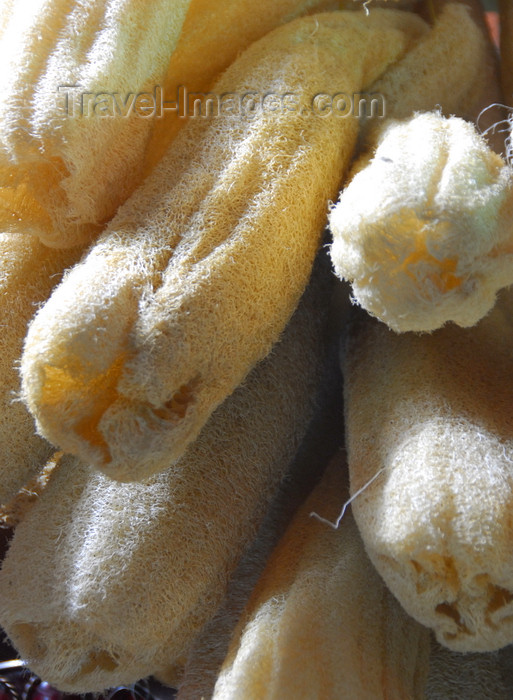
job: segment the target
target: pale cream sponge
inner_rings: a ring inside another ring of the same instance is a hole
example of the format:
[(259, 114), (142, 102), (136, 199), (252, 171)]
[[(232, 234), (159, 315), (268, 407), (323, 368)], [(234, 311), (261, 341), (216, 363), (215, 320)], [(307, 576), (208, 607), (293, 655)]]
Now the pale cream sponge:
[[(38, 431), (52, 443), (121, 480), (146, 478), (178, 459), (197, 435), (213, 410), (228, 396), (278, 339), (304, 291), (322, 235), (328, 200), (335, 197), (357, 140), (357, 117), (323, 119), (285, 109), (268, 112), (259, 109), (252, 118), (225, 113), (208, 120), (190, 119), (156, 169), (124, 205), (95, 245), (59, 286), (31, 324), (22, 357), (23, 397), (36, 420)], [(327, 13), (292, 21), (251, 45), (230, 67), (214, 87), (216, 93), (257, 91), (294, 92), (306, 110), (315, 91), (352, 93), (372, 83), (426, 31), (426, 23), (411, 14), (377, 9), (369, 17), (351, 12)]]
[(344, 362), (346, 431), (352, 494), (360, 492), (351, 505), (370, 559), (408, 613), (435, 632), (440, 643), (456, 651), (493, 651), (513, 642), (513, 399), (513, 291), (502, 291), (494, 309), (474, 327), (465, 330), (452, 324), (430, 334), (396, 333), (365, 314), (358, 323), (353, 324)]
[(351, 282), (355, 301), (396, 331), (431, 331), (451, 320), (465, 327), (473, 325), (492, 308), (498, 289), (513, 283), (513, 204), (512, 169), (488, 146), (472, 124), (458, 118), (445, 118), (435, 111), (387, 123), (379, 134), (375, 151), (370, 163), (357, 171), (330, 213), (330, 226), (333, 236), (331, 255), (337, 276)]
[(39, 304), (44, 303), (61, 278), (63, 271), (77, 261), (80, 256), (81, 249), (59, 251), (46, 247), (34, 236), (11, 233), (0, 233), (0, 461), (0, 504), (5, 505), (44, 465), (55, 449), (35, 432), (34, 420), (19, 398), (20, 384), (18, 365), (28, 324), (35, 313)]
[(282, 340), (213, 415), (196, 441), (176, 464), (145, 482), (120, 483), (68, 456), (57, 468), (42, 496), (18, 526), (0, 574), (0, 623), (32, 670), (63, 691), (90, 692), (123, 683), (131, 683), (152, 673), (166, 671), (190, 646), (204, 624), (213, 616), (224, 596), (228, 580), (243, 551), (252, 539), (310, 424), (327, 358), (326, 321), (331, 282), (324, 268), (315, 277), (283, 335)]
[(257, 5), (251, 0), (223, 0), (213, 11), (211, 0), (30, 0), (0, 0), (0, 63), (5, 67), (0, 76), (0, 230), (36, 235), (49, 246), (66, 247), (91, 241), (150, 170), (155, 166), (185, 120), (170, 110), (161, 110), (161, 104), (176, 101), (178, 86), (185, 86), (192, 91), (207, 91), (216, 75), (253, 42), (277, 26), (307, 12), (329, 6), (330, 0), (261, 0)]
[[(86, 243), (94, 237), (139, 181), (140, 165), (154, 120), (137, 114), (136, 94), (153, 92), (156, 85), (161, 85), (177, 43), (190, 0), (153, 0), (103, 0), (99, 3), (76, 0), (0, 0), (0, 61), (3, 69), (0, 75), (0, 230), (37, 235), (47, 246), (70, 247)], [(118, 103), (133, 108), (117, 112), (111, 111), (115, 98), (108, 96), (116, 96)]]
[(227, 656), (220, 671), (213, 695), (213, 700), (292, 700), (296, 698), (324, 700), (377, 700), (422, 697), (429, 664), (429, 631), (409, 618), (379, 577), (366, 555), (355, 523), (349, 511), (338, 530), (311, 518), (311, 511), (333, 519), (345, 494), (345, 468), (342, 452), (328, 467), (319, 484), (296, 514), (289, 527), (272, 554), (235, 629)]

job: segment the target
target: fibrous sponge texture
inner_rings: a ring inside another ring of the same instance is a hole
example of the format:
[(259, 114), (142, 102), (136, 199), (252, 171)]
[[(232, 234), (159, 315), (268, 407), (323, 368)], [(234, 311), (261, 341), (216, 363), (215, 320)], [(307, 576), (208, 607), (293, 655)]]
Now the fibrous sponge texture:
[[(235, 60), (239, 54), (251, 44), (278, 26), (305, 14), (326, 9), (339, 9), (337, 0), (261, 0), (257, 3), (252, 0), (225, 0), (221, 3), (212, 4), (212, 0), (191, 0), (182, 31), (162, 83), (163, 92), (170, 103), (179, 99), (180, 89), (199, 94), (211, 87), (213, 80)], [(177, 133), (187, 122), (182, 105), (178, 108), (165, 110), (154, 123), (144, 157), (143, 172), (148, 173), (156, 165)]]
[(138, 179), (142, 158), (153, 123), (148, 105), (137, 95), (151, 92), (162, 82), (178, 39), (190, 0), (159, 0), (149, 3), (142, 0), (103, 0), (92, 2), (81, 0), (34, 0), (30, 2), (3, 0), (1, 4), (0, 62), (4, 68), (0, 77), (0, 229), (36, 235), (49, 246), (66, 247), (86, 242), (96, 235), (105, 221), (112, 217), (120, 203), (129, 195)]
[(511, 291), (502, 294), (494, 310), (474, 328), (462, 329), (452, 325), (428, 335), (396, 334), (369, 317), (355, 325), (345, 360), (346, 396), (346, 428), (352, 492), (367, 487), (353, 502), (354, 514), (371, 560), (408, 613), (434, 630), (440, 643), (456, 651), (492, 651), (513, 642), (513, 519), (513, 424), (510, 408), (513, 397), (513, 308)]
[(297, 109), (257, 110), (254, 116), (221, 113), (216, 118), (190, 120), (155, 171), (121, 209), (87, 257), (69, 274), (37, 316), (28, 333), (22, 364), (24, 398), (36, 418), (40, 432), (59, 446), (120, 479), (142, 478), (163, 468), (183, 453), (218, 404), (239, 384), (254, 364), (267, 354), (288, 321), (309, 278), (325, 220), (328, 199), (335, 195), (353, 150), (358, 130), (356, 117), (320, 118), (311, 113), (312, 92), (355, 92), (374, 81), (426, 27), (421, 20), (400, 12), (376, 11), (369, 17), (352, 13), (327, 13), (295, 20), (258, 41), (233, 64), (215, 86), (217, 94), (271, 91), (298, 95)]
[(360, 700), (376, 700), (380, 698), (422, 698), (428, 668), (429, 632), (406, 615), (376, 573), (366, 555), (353, 518), (348, 511), (338, 531), (310, 517), (312, 511), (334, 519), (345, 496), (344, 471), (339, 459), (328, 467), (319, 485), (299, 511), (273, 553), (252, 595), (233, 636), (231, 645), (215, 686), (214, 700), (251, 700), (293, 698), (354, 698)]
[(425, 700), (484, 700), (507, 700), (511, 697), (510, 684), (504, 677), (504, 669), (510, 668), (511, 647), (507, 650), (509, 658), (504, 659), (497, 653), (463, 653), (452, 652), (432, 639), (431, 652), (429, 662), (429, 672), (425, 692)]
[(404, 121), (393, 121), (382, 129), (373, 158), (351, 180), (330, 215), (330, 225), (334, 238), (331, 253), (337, 275), (351, 281), (354, 298), (366, 309), (396, 331), (437, 329), (450, 319), (462, 326), (472, 326), (492, 308), (498, 290), (513, 281), (513, 193), (511, 169), (487, 144), (472, 125), (459, 118), (445, 118), (437, 113), (421, 113)]
[(63, 270), (74, 263), (79, 256), (79, 251), (56, 251), (46, 247), (34, 236), (4, 233), (0, 237), (0, 503), (5, 505), (17, 492), (45, 463), (54, 450), (48, 442), (36, 434), (34, 421), (19, 397), (20, 385), (18, 365), (28, 324), (37, 310), (37, 305), (45, 302), (54, 287), (59, 281)]
[(61, 689), (76, 692), (97, 691), (123, 683), (130, 683), (168, 666), (188, 649), (203, 625), (212, 617), (223, 597), (228, 579), (245, 547), (251, 542), (268, 506), (304, 436), (315, 407), (325, 356), (325, 313), (318, 311), (327, 305), (330, 285), (316, 276), (278, 344), (212, 416), (200, 435), (176, 464), (145, 482), (119, 483), (69, 457), (62, 460), (41, 497), (16, 530), (0, 575), (0, 623), (32, 670)]
[[(445, 116), (455, 115), (472, 119), (477, 117), (476, 106), (482, 106), (484, 82), (490, 79), (490, 64), (495, 60), (481, 31), (463, 3), (447, 3), (437, 16), (431, 29), (399, 60), (392, 65), (372, 86), (371, 91), (383, 96), (386, 106), (386, 116), (401, 119), (413, 116), (415, 111), (428, 111), (439, 107)], [(372, 133), (379, 128), (379, 120), (369, 119), (364, 125), (365, 137), (370, 139)]]

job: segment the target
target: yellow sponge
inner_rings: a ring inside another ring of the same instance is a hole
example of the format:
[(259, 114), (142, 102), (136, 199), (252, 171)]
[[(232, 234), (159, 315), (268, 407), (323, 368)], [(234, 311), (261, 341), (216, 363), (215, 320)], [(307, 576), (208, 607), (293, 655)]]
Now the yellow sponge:
[[(439, 107), (445, 116), (456, 115), (469, 119), (477, 117), (476, 108), (481, 107), (486, 79), (490, 83), (494, 56), (483, 33), (465, 4), (456, 2), (446, 4), (438, 15), (432, 27), (409, 52), (391, 66), (374, 84), (369, 91), (383, 96), (386, 106), (386, 116), (401, 119), (413, 116), (415, 111), (429, 111)], [(370, 138), (373, 132), (380, 127), (380, 120), (368, 119), (364, 125), (365, 138)]]
[(361, 306), (397, 331), (432, 331), (450, 320), (462, 326), (471, 326), (486, 314), (494, 304), (497, 291), (513, 282), (513, 171), (486, 143), (471, 124), (459, 118), (445, 118), (437, 113), (422, 113), (404, 121), (393, 121), (383, 128), (372, 160), (356, 174), (344, 191), (330, 215), (330, 226), (334, 240), (331, 253), (337, 275), (352, 282), (353, 296)]
[[(208, 92), (214, 79), (234, 61), (242, 51), (276, 27), (304, 14), (327, 9), (336, 10), (339, 4), (339, 0), (261, 0), (257, 3), (252, 0), (225, 0), (214, 5), (211, 0), (191, 0), (182, 31), (163, 80), (163, 90), (173, 109), (166, 109), (154, 122), (144, 157), (143, 173), (148, 174), (159, 161), (178, 132), (189, 120), (184, 114), (186, 94)], [(184, 102), (179, 105), (180, 94), (184, 96)]]
[(513, 422), (510, 409), (513, 399), (513, 297), (510, 289), (501, 295), (493, 311), (471, 330), (452, 325), (428, 335), (396, 334), (368, 316), (355, 324), (345, 360), (346, 433), (352, 493), (366, 487), (353, 502), (353, 510), (369, 556), (399, 601), (416, 620), (433, 628), (440, 643), (456, 651), (492, 651), (513, 642)]
[(326, 309), (331, 285), (324, 275), (316, 277), (283, 335), (283, 339), (212, 416), (200, 435), (177, 463), (143, 483), (119, 483), (67, 456), (59, 463), (41, 497), (18, 526), (0, 574), (0, 623), (32, 670), (62, 690), (74, 692), (98, 691), (166, 669), (183, 655), (222, 601), (228, 580), (246, 546), (250, 543), (304, 436), (316, 404), (319, 382), (326, 356), (325, 335)]
[(105, 0), (101, 2), (58, 0), (2, 0), (0, 7), (3, 25), (0, 37), (0, 63), (4, 68), (0, 76), (0, 230), (33, 234), (50, 246), (67, 247), (85, 243), (95, 236), (140, 179), (141, 161), (154, 120), (141, 93), (151, 94), (162, 81), (177, 42), (190, 0)]
[(328, 467), (319, 485), (298, 512), (273, 554), (241, 618), (216, 684), (212, 700), (280, 700), (284, 698), (310, 698), (374, 700), (389, 698), (422, 698), (428, 669), (429, 632), (406, 615), (376, 573), (366, 555), (352, 515), (347, 512), (338, 531), (310, 517), (312, 511), (331, 519), (335, 518), (345, 494), (345, 473), (339, 459)]
[(37, 421), (39, 431), (54, 443), (114, 477), (127, 480), (147, 477), (179, 458), (218, 404), (241, 382), (252, 366), (268, 353), (294, 311), (308, 279), (324, 226), (328, 201), (337, 191), (357, 138), (358, 122), (355, 115), (321, 117), (310, 111), (315, 92), (352, 94), (369, 84), (425, 30), (425, 23), (413, 14), (378, 9), (368, 17), (352, 12), (326, 13), (293, 21), (263, 37), (238, 58), (216, 85), (216, 94), (272, 93), (297, 95), (296, 110), (287, 99), (280, 109), (256, 109), (254, 114), (222, 113), (216, 118), (190, 120), (151, 176), (119, 210), (114, 220), (80, 265), (74, 268), (36, 317), (28, 333), (22, 364), (24, 398)]
[(54, 449), (48, 442), (35, 433), (34, 420), (19, 398), (20, 384), (18, 365), (28, 324), (35, 313), (38, 305), (44, 302), (58, 283), (65, 268), (73, 264), (79, 256), (80, 251), (55, 251), (41, 244), (37, 238), (29, 235), (2, 233), (0, 237), (0, 468), (0, 504), (6, 504), (32, 476), (44, 466)]

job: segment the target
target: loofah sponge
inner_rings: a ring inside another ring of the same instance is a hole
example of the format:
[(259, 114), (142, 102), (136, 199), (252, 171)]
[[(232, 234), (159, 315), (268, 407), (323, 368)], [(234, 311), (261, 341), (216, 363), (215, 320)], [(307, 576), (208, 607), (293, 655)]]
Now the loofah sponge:
[(187, 650), (204, 624), (213, 616), (224, 595), (228, 579), (261, 520), (305, 434), (316, 404), (316, 395), (326, 355), (325, 339), (326, 313), (331, 285), (329, 277), (316, 275), (278, 345), (249, 375), (244, 383), (218, 409), (182, 459), (162, 473), (143, 483), (119, 483), (69, 457), (63, 459), (52, 475), (44, 493), (17, 528), (0, 575), (0, 623), (32, 670), (62, 690), (73, 692), (99, 691), (103, 688), (129, 682), (168, 667)]
[(62, 455), (59, 453), (54, 452), (46, 462), (43, 462), (43, 466), (38, 465), (36, 474), (24, 484), (11, 500), (0, 505), (0, 527), (15, 528), (23, 519), (36, 502), (48, 484), (51, 475)]
[[(417, 111), (429, 111), (439, 107), (447, 117), (454, 114), (466, 118), (474, 118), (478, 107), (482, 106), (484, 86), (483, 81), (490, 81), (490, 72), (493, 59), (488, 42), (465, 6), (457, 3), (446, 4), (438, 15), (431, 30), (406, 54), (386, 71), (368, 91), (382, 94), (386, 105), (386, 116), (398, 119), (410, 117)], [(368, 119), (364, 124), (364, 137), (372, 148), (375, 144), (375, 131), (381, 128), (380, 120)]]
[[(257, 3), (252, 0), (224, 0), (213, 5), (212, 0), (192, 0), (175, 51), (172, 56), (163, 84), (164, 93), (170, 101), (176, 101), (181, 87), (189, 93), (208, 91), (215, 77), (229, 66), (245, 48), (276, 27), (304, 14), (325, 9), (338, 10), (339, 0), (261, 0)], [(178, 132), (188, 121), (182, 113), (183, 105), (176, 109), (164, 111), (161, 118), (155, 121), (145, 154), (143, 170), (147, 175), (159, 161)]]
[[(334, 332), (330, 321), (330, 337), (328, 341), (328, 359), (315, 414), (308, 431), (289, 471), (269, 509), (255, 539), (247, 549), (231, 579), (225, 598), (215, 615), (199, 633), (188, 655), (183, 675), (174, 686), (178, 688), (177, 700), (197, 700), (202, 697), (211, 698), (218, 673), (226, 655), (232, 633), (270, 554), (298, 508), (318, 481), (328, 460), (339, 447), (341, 439), (342, 402), (341, 377), (338, 367), (338, 333)], [(331, 320), (332, 312), (331, 307), (328, 315)]]
[[(167, 671), (159, 671), (159, 678), (173, 687), (178, 687), (177, 700), (195, 700), (202, 697), (211, 697), (219, 670), (226, 654), (231, 634), (255, 584), (265, 565), (266, 560), (278, 538), (276, 522), (275, 499), (256, 538), (246, 550), (230, 580), (225, 598), (213, 617), (199, 632), (187, 656), (186, 663), (179, 677), (174, 679)], [(290, 479), (289, 473), (286, 480)]]
[(35, 434), (34, 420), (19, 399), (20, 379), (16, 365), (19, 360), (27, 327), (39, 304), (46, 301), (52, 289), (59, 281), (63, 270), (77, 260), (80, 251), (55, 251), (43, 245), (35, 237), (4, 233), (0, 235), (0, 351), (0, 504), (6, 504), (47, 460), (55, 450), (47, 441)]
[(452, 325), (428, 335), (396, 334), (368, 317), (355, 324), (344, 365), (347, 444), (352, 493), (368, 485), (353, 503), (354, 514), (371, 560), (406, 610), (420, 622), (433, 628), (440, 643), (456, 651), (491, 651), (513, 642), (513, 522), (510, 514), (513, 507), (513, 424), (510, 408), (513, 398), (513, 297), (511, 291), (504, 293), (491, 313), (472, 329), (462, 329)]
[(145, 100), (136, 104), (138, 93), (151, 93), (162, 80), (175, 47), (190, 0), (157, 0), (150, 3), (139, 0), (103, 0), (97, 3), (78, 0), (33, 0), (29, 5), (21, 0), (2, 0), (0, 7), (3, 23), (0, 39), (0, 60), (4, 68), (0, 80), (0, 230), (36, 234), (47, 246), (68, 247), (87, 242), (96, 234), (132, 190), (139, 177), (141, 158), (154, 121), (143, 108)]
[(360, 700), (375, 700), (389, 698), (422, 698), (428, 667), (429, 631), (408, 618), (379, 578), (366, 556), (353, 517), (348, 513), (338, 531), (309, 517), (312, 510), (328, 517), (334, 517), (344, 496), (344, 472), (339, 458), (329, 466), (319, 485), (297, 514), (272, 555), (238, 625), (216, 684), (213, 700), (245, 699), (250, 700), (293, 698), (354, 698)]
[(429, 672), (425, 692), (425, 700), (511, 700), (513, 688), (503, 676), (504, 664), (498, 654), (494, 653), (486, 654), (478, 654), (474, 653), (464, 654), (452, 652), (437, 643), (433, 639), (429, 664)]
[(426, 29), (416, 16), (391, 10), (375, 11), (369, 18), (355, 13), (328, 13), (296, 20), (268, 34), (239, 58), (216, 85), (217, 94), (275, 90), (275, 94), (295, 93), (304, 112), (257, 110), (253, 118), (226, 114), (204, 121), (191, 119), (155, 172), (121, 209), (103, 236), (54, 293), (30, 327), (22, 360), (23, 394), (40, 430), (49, 440), (120, 480), (144, 478), (179, 458), (217, 406), (270, 349), (290, 317), (307, 282), (323, 228), (328, 198), (335, 194), (357, 138), (357, 117), (317, 117), (310, 113), (312, 92), (345, 90), (349, 95), (369, 84)]
[[(283, 510), (290, 506), (290, 493), (284, 497), (283, 489), (274, 500), (255, 539), (244, 553), (230, 581), (225, 598), (215, 615), (199, 633), (188, 655), (182, 676), (174, 687), (178, 687), (177, 700), (196, 700), (202, 697), (212, 697), (214, 687), (219, 670), (226, 655), (231, 635), (254, 587), (265, 566), (267, 559), (278, 541), (283, 519)], [(287, 485), (298, 483), (298, 475), (295, 469), (287, 474)]]
[(337, 275), (350, 281), (357, 302), (396, 331), (424, 331), (436, 329), (451, 319), (462, 326), (471, 326), (486, 314), (494, 304), (497, 290), (513, 282), (513, 202), (512, 171), (500, 157), (490, 149), (471, 124), (457, 118), (444, 119), (439, 113), (424, 113), (404, 121), (393, 121), (382, 130), (373, 159), (355, 175), (330, 214), (330, 226), (334, 239), (331, 254)]

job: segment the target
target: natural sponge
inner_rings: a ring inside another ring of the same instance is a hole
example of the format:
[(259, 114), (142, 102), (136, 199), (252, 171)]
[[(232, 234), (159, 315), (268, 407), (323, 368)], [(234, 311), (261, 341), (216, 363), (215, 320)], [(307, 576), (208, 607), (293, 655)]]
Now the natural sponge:
[(178, 132), (188, 122), (190, 102), (192, 92), (201, 99), (203, 90), (207, 94), (214, 79), (233, 62), (242, 51), (276, 27), (302, 15), (326, 9), (339, 9), (339, 0), (261, 0), (257, 3), (252, 0), (224, 0), (214, 6), (211, 0), (191, 0), (180, 37), (171, 58), (162, 86), (165, 97), (176, 109), (167, 109), (154, 121), (144, 157), (143, 173), (147, 174), (159, 161)]
[(306, 285), (323, 230), (328, 199), (336, 194), (357, 138), (357, 117), (320, 117), (311, 113), (312, 93), (354, 92), (369, 84), (425, 30), (425, 23), (410, 13), (382, 10), (367, 17), (354, 13), (327, 13), (296, 20), (263, 37), (235, 61), (216, 85), (215, 94), (265, 94), (271, 85), (275, 96), (297, 95), (296, 110), (287, 100), (279, 109), (255, 108), (251, 114), (224, 112), (210, 119), (189, 121), (152, 175), (121, 209), (85, 259), (69, 274), (37, 316), (28, 333), (22, 363), (24, 397), (43, 436), (118, 479), (144, 478), (179, 458), (217, 406), (271, 348), (291, 316)]
[(89, 241), (113, 214), (138, 181), (142, 157), (153, 125), (151, 99), (137, 96), (151, 92), (161, 83), (176, 45), (190, 0), (157, 0), (150, 3), (139, 0), (106, 0), (102, 2), (84, 2), (80, 0), (34, 0), (28, 4), (22, 0), (1, 0), (2, 28), (0, 39), (0, 62), (4, 67), (0, 79), (0, 230), (34, 234), (48, 245), (59, 247), (73, 246)]
[(337, 275), (351, 282), (354, 296), (359, 304), (397, 331), (426, 331), (436, 329), (451, 319), (462, 326), (471, 326), (486, 314), (494, 304), (497, 291), (513, 282), (513, 172), (500, 156), (490, 149), (473, 125), (458, 118), (444, 118), (437, 112), (418, 114), (412, 118), (387, 124), (381, 132), (373, 158), (354, 176), (330, 214), (330, 227), (334, 237), (331, 254)]
[(345, 495), (345, 470), (338, 458), (328, 468), (319, 485), (299, 511), (273, 553), (240, 620), (215, 687), (214, 699), (276, 700), (284, 698), (354, 698), (360, 700), (422, 697), (428, 668), (429, 632), (406, 615), (376, 573), (366, 555), (356, 526), (350, 512), (346, 514), (339, 529), (335, 530), (311, 517), (311, 510), (334, 520)]
[(81, 251), (56, 251), (46, 247), (34, 236), (5, 233), (0, 235), (0, 456), (0, 503), (4, 504), (12, 498), (25, 483), (43, 466), (55, 449), (35, 432), (34, 420), (19, 398), (20, 384), (18, 365), (28, 324), (35, 313), (38, 305), (46, 301), (53, 288), (59, 281), (64, 269), (76, 262)]
[(507, 650), (509, 658), (503, 659), (498, 653), (470, 653), (464, 654), (450, 651), (446, 648), (440, 645), (433, 638), (429, 663), (429, 672), (425, 692), (426, 700), (483, 700), (508, 700), (511, 696), (512, 689), (510, 672), (511, 664), (511, 648)]
[(397, 334), (368, 316), (354, 324), (344, 363), (347, 448), (352, 492), (365, 488), (353, 502), (353, 511), (369, 556), (399, 601), (416, 620), (433, 628), (440, 643), (456, 651), (491, 651), (513, 642), (513, 424), (510, 407), (513, 401), (513, 298), (510, 290), (502, 293), (494, 310), (472, 329), (462, 329), (452, 324), (429, 335)]
[[(381, 95), (386, 105), (386, 116), (398, 119), (410, 118), (417, 111), (429, 111), (440, 108), (445, 116), (455, 115), (468, 119), (475, 118), (490, 95), (490, 88), (494, 81), (493, 68), (496, 55), (489, 45), (489, 41), (463, 1), (445, 4), (437, 15), (432, 27), (409, 52), (391, 66), (371, 87), (368, 91)], [(375, 131), (380, 129), (380, 120), (369, 119), (363, 124), (364, 140), (369, 140), (368, 146), (372, 148), (375, 144)]]
[(329, 277), (316, 274), (293, 318), (272, 353), (253, 370), (242, 385), (215, 412), (196, 441), (176, 464), (145, 482), (122, 484), (67, 457), (58, 465), (39, 500), (17, 528), (0, 575), (0, 623), (32, 670), (59, 688), (74, 692), (100, 691), (105, 687), (129, 682), (167, 668), (184, 653), (221, 602), (229, 578), (245, 546), (251, 542), (268, 506), (303, 438), (316, 404), (318, 387), (326, 355), (325, 313), (331, 288)]

